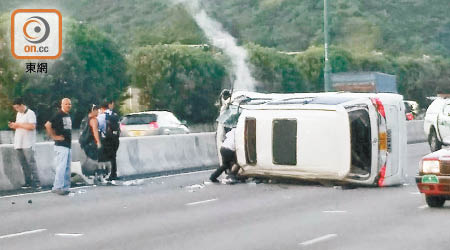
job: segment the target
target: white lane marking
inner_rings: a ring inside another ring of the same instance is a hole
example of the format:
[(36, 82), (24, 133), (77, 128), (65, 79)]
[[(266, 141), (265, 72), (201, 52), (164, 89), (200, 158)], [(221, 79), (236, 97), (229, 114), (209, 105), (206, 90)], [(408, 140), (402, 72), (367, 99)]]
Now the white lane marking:
[(51, 192), (49, 189), (48, 191), (44, 191), (29, 193), (20, 194), (12, 195), (5, 196), (1, 196), (0, 199), (11, 198), (24, 196), (32, 194), (38, 194), (49, 193)]
[(345, 213), (348, 211), (340, 210), (328, 210), (324, 211), (321, 212), (325, 213)]
[(68, 237), (76, 237), (83, 236), (83, 234), (77, 233), (59, 233), (55, 234), (55, 236)]
[(36, 230), (27, 231), (13, 234), (12, 234), (0, 236), (0, 239), (12, 238), (13, 237), (26, 235), (31, 234), (39, 233), (48, 230), (46, 229), (38, 229)]
[[(4, 196), (1, 196), (0, 199), (9, 198), (19, 197), (23, 196), (32, 195), (48, 193), (52, 192), (50, 191), (52, 190), (49, 190), (45, 191), (35, 192), (20, 194)], [(82, 187), (78, 187), (70, 188), (70, 190), (74, 190), (86, 188), (91, 188), (95, 186), (80, 186)]]
[(158, 179), (171, 177), (180, 176), (195, 174), (207, 172), (211, 172), (215, 170), (213, 169), (211, 170), (205, 170), (192, 172), (184, 173), (169, 175), (159, 176), (155, 177), (143, 178), (144, 180), (149, 179)]
[(201, 201), (189, 203), (185, 204), (188, 206), (201, 204), (211, 202), (216, 201), (219, 199), (215, 198), (213, 199), (212, 199)]
[(410, 194), (415, 195), (420, 195), (422, 193), (418, 192), (410, 192)]
[(421, 205), (423, 206), (419, 206), (418, 209), (424, 209), (428, 207), (428, 205)]
[[(215, 171), (213, 170), (201, 170), (203, 171), (198, 171), (186, 173), (182, 173), (178, 174), (161, 176), (144, 178), (138, 180), (148, 180), (165, 178), (188, 175)], [(52, 191), (50, 190), (46, 190), (48, 191), (44, 191), (28, 193), (12, 195), (4, 196), (0, 196), (0, 199), (10, 198), (19, 197), (23, 196), (40, 194), (49, 193)], [(85, 188), (91, 188), (96, 186), (97, 185), (87, 186), (88, 185), (85, 186), (70, 188), (70, 190), (75, 190)]]
[(323, 241), (331, 239), (337, 237), (337, 234), (329, 234), (316, 238), (301, 243), (299, 244), (305, 246), (310, 245)]

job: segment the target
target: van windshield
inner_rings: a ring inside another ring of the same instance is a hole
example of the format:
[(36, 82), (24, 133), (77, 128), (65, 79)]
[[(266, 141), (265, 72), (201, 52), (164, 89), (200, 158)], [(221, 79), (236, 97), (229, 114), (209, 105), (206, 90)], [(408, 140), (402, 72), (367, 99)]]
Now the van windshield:
[(240, 114), (238, 112), (238, 107), (233, 105), (230, 105), (225, 111), (220, 114), (220, 116), (215, 120), (220, 123), (224, 125), (224, 127), (233, 128), (231, 127), (236, 127), (237, 122)]

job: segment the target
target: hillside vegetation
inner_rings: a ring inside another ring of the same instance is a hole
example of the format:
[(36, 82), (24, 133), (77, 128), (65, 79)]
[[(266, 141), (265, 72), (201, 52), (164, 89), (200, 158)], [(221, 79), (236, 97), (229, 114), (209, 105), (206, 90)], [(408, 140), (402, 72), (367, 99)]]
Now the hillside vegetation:
[[(395, 55), (405, 54), (420, 55), (441, 55), (447, 58), (450, 54), (450, 18), (448, 14), (450, 10), (448, 0), (378, 0), (374, 1), (348, 0), (329, 0), (330, 35), (332, 44), (354, 51), (370, 51), (374, 50)], [(41, 0), (31, 2), (20, 0), (0, 1), (0, 10), (6, 12), (22, 7), (52, 6), (61, 10), (64, 15), (93, 25), (106, 33), (120, 45), (123, 50), (128, 51), (133, 47), (146, 45), (171, 43), (192, 44), (207, 42), (201, 31), (182, 5), (169, 0), (99, 0), (59, 1)], [(203, 5), (207, 12), (223, 24), (225, 28), (243, 44), (249, 42), (286, 51), (302, 51), (313, 45), (323, 44), (323, 1), (309, 0), (204, 0)]]

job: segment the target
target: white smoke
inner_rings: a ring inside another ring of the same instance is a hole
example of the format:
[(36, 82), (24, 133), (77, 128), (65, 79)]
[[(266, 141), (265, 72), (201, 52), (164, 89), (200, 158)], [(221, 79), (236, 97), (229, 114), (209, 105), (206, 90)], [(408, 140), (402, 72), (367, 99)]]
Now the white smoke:
[(255, 90), (256, 81), (251, 75), (246, 61), (248, 56), (247, 52), (244, 48), (237, 45), (235, 38), (225, 31), (220, 23), (214, 20), (208, 16), (205, 10), (200, 8), (199, 0), (187, 0), (185, 1), (181, 0), (176, 3), (184, 3), (193, 17), (197, 24), (203, 31), (212, 44), (212, 45), (221, 49), (232, 61), (232, 70), (235, 77), (233, 88), (236, 90), (246, 90), (251, 91)]

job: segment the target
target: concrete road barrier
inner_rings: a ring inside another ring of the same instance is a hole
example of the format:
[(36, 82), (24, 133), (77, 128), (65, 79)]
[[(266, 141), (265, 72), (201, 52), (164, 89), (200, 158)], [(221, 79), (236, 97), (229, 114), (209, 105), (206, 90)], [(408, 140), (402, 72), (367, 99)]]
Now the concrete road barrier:
[[(117, 154), (118, 176), (127, 176), (181, 170), (208, 168), (218, 165), (218, 160), (215, 142), (215, 133), (200, 133), (196, 134), (157, 136), (120, 138), (120, 146)], [(19, 188), (24, 182), (23, 173), (18, 160), (16, 151), (14, 149), (12, 144), (2, 144), (0, 147), (0, 190), (10, 190)], [(54, 160), (53, 142), (36, 143), (36, 153), (35, 155), (41, 184), (47, 186), (52, 185), (55, 173)], [(81, 150), (78, 141), (72, 141), (72, 162), (78, 162), (83, 160), (84, 154)]]
[[(24, 184), (23, 172), (17, 156), (17, 153), (12, 144), (2, 144), (0, 147), (0, 190), (10, 190), (18, 188)], [(47, 185), (52, 185), (55, 175), (54, 158), (55, 154), (53, 148), (55, 143), (51, 142), (45, 142), (41, 143), (36, 143), (35, 156), (39, 177), (42, 185), (49, 186)], [(81, 154), (81, 150), (77, 141), (72, 141), (72, 161), (80, 161)]]
[(215, 142), (215, 133), (197, 133), (199, 134), (177, 135), (155, 136), (151, 137), (131, 138), (121, 138), (120, 146), (117, 154), (118, 176), (126, 176), (176, 170), (194, 168), (209, 167), (218, 165), (218, 160)]

